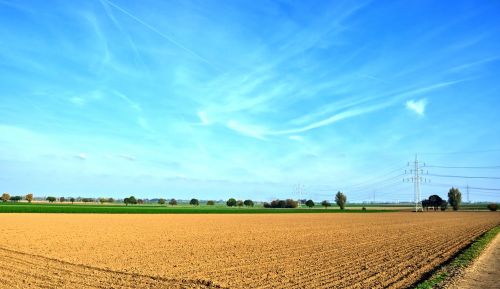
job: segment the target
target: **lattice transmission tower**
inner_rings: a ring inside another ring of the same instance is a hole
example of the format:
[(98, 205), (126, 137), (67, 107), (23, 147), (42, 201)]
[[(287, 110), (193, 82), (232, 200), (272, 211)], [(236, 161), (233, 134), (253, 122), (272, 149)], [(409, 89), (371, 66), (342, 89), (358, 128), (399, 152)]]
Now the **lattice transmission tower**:
[[(418, 160), (417, 154), (415, 154), (415, 161), (412, 163), (408, 162), (408, 167), (412, 167), (414, 168), (408, 170), (410, 175), (411, 173), (413, 177), (404, 179), (402, 181), (413, 182), (414, 186), (414, 194), (415, 208), (415, 212), (418, 212), (419, 210), (423, 212), (422, 202), (421, 201), (420, 188), (420, 184), (429, 182), (431, 181), (426, 178), (424, 178), (421, 176), (429, 173), (424, 171), (421, 167), (425, 167), (425, 163), (421, 164)], [(405, 170), (405, 174), (407, 173)]]

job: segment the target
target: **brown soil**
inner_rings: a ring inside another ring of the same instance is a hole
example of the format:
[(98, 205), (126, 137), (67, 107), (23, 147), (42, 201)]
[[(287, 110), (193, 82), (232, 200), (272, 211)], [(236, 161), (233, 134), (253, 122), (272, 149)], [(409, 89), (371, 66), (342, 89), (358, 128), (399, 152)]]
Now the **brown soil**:
[(104, 215), (50, 214), (0, 214), (1, 225), (0, 244), (0, 288), (205, 288), (214, 287), (237, 288), (405, 288), (468, 244), (475, 238), (500, 222), (500, 214), (482, 213), (454, 213), (432, 212), (426, 213), (344, 214), (222, 215)]

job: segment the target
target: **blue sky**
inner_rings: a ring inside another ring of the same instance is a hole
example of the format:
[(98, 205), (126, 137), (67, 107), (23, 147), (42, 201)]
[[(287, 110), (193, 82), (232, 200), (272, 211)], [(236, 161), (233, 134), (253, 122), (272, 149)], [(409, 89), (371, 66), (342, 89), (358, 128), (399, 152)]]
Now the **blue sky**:
[[(496, 1), (240, 1), (20, 1), (0, 0), (0, 189), (15, 194), (94, 196), (124, 197), (131, 194), (147, 198), (162, 197), (216, 199), (232, 197), (262, 200), (295, 196), (293, 187), (300, 182), (304, 187), (302, 198), (331, 199), (337, 190), (343, 190), (350, 201), (413, 200), (413, 185), (402, 181), (405, 166), (416, 154), (428, 165), (449, 166), (500, 166), (500, 86), (498, 80), (500, 73), (500, 3)], [(422, 187), (422, 195), (437, 193), (444, 197), (450, 185), (500, 189), (500, 180), (430, 177), (431, 183)], [(430, 174), (498, 177), (500, 169), (460, 169), (428, 168)], [(470, 190), (471, 200), (500, 200), (500, 190)]]

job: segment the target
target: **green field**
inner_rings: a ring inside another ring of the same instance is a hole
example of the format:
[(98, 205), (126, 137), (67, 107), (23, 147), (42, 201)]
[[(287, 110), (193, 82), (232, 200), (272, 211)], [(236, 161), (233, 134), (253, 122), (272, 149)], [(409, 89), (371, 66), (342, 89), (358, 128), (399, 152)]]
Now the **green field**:
[(96, 204), (66, 204), (56, 203), (52, 204), (46, 203), (0, 203), (0, 213), (93, 213), (116, 214), (252, 214), (275, 213), (368, 213), (395, 212), (399, 210), (387, 210), (373, 209), (367, 208), (366, 212), (359, 209), (351, 209), (341, 210), (337, 208), (330, 208), (326, 209), (319, 207), (312, 208), (284, 209), (273, 209), (260, 207), (248, 208), (232, 208), (222, 205), (209, 206), (203, 205), (195, 207), (186, 205), (170, 206), (164, 206), (147, 204), (141, 205), (132, 205), (126, 206), (122, 204), (111, 205), (107, 204), (102, 205)]

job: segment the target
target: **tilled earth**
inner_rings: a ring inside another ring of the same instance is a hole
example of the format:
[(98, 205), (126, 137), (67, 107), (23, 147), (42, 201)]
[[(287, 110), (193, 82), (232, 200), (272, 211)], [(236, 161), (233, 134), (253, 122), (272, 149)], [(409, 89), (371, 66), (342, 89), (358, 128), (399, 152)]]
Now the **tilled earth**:
[(438, 212), (406, 213), (356, 214), (352, 213), (340, 214), (172, 215), (40, 214), (0, 214), (0, 288), (404, 288), (410, 286), (428, 272), (448, 259), (478, 236), (494, 226), (500, 224), (500, 214), (487, 212)]

